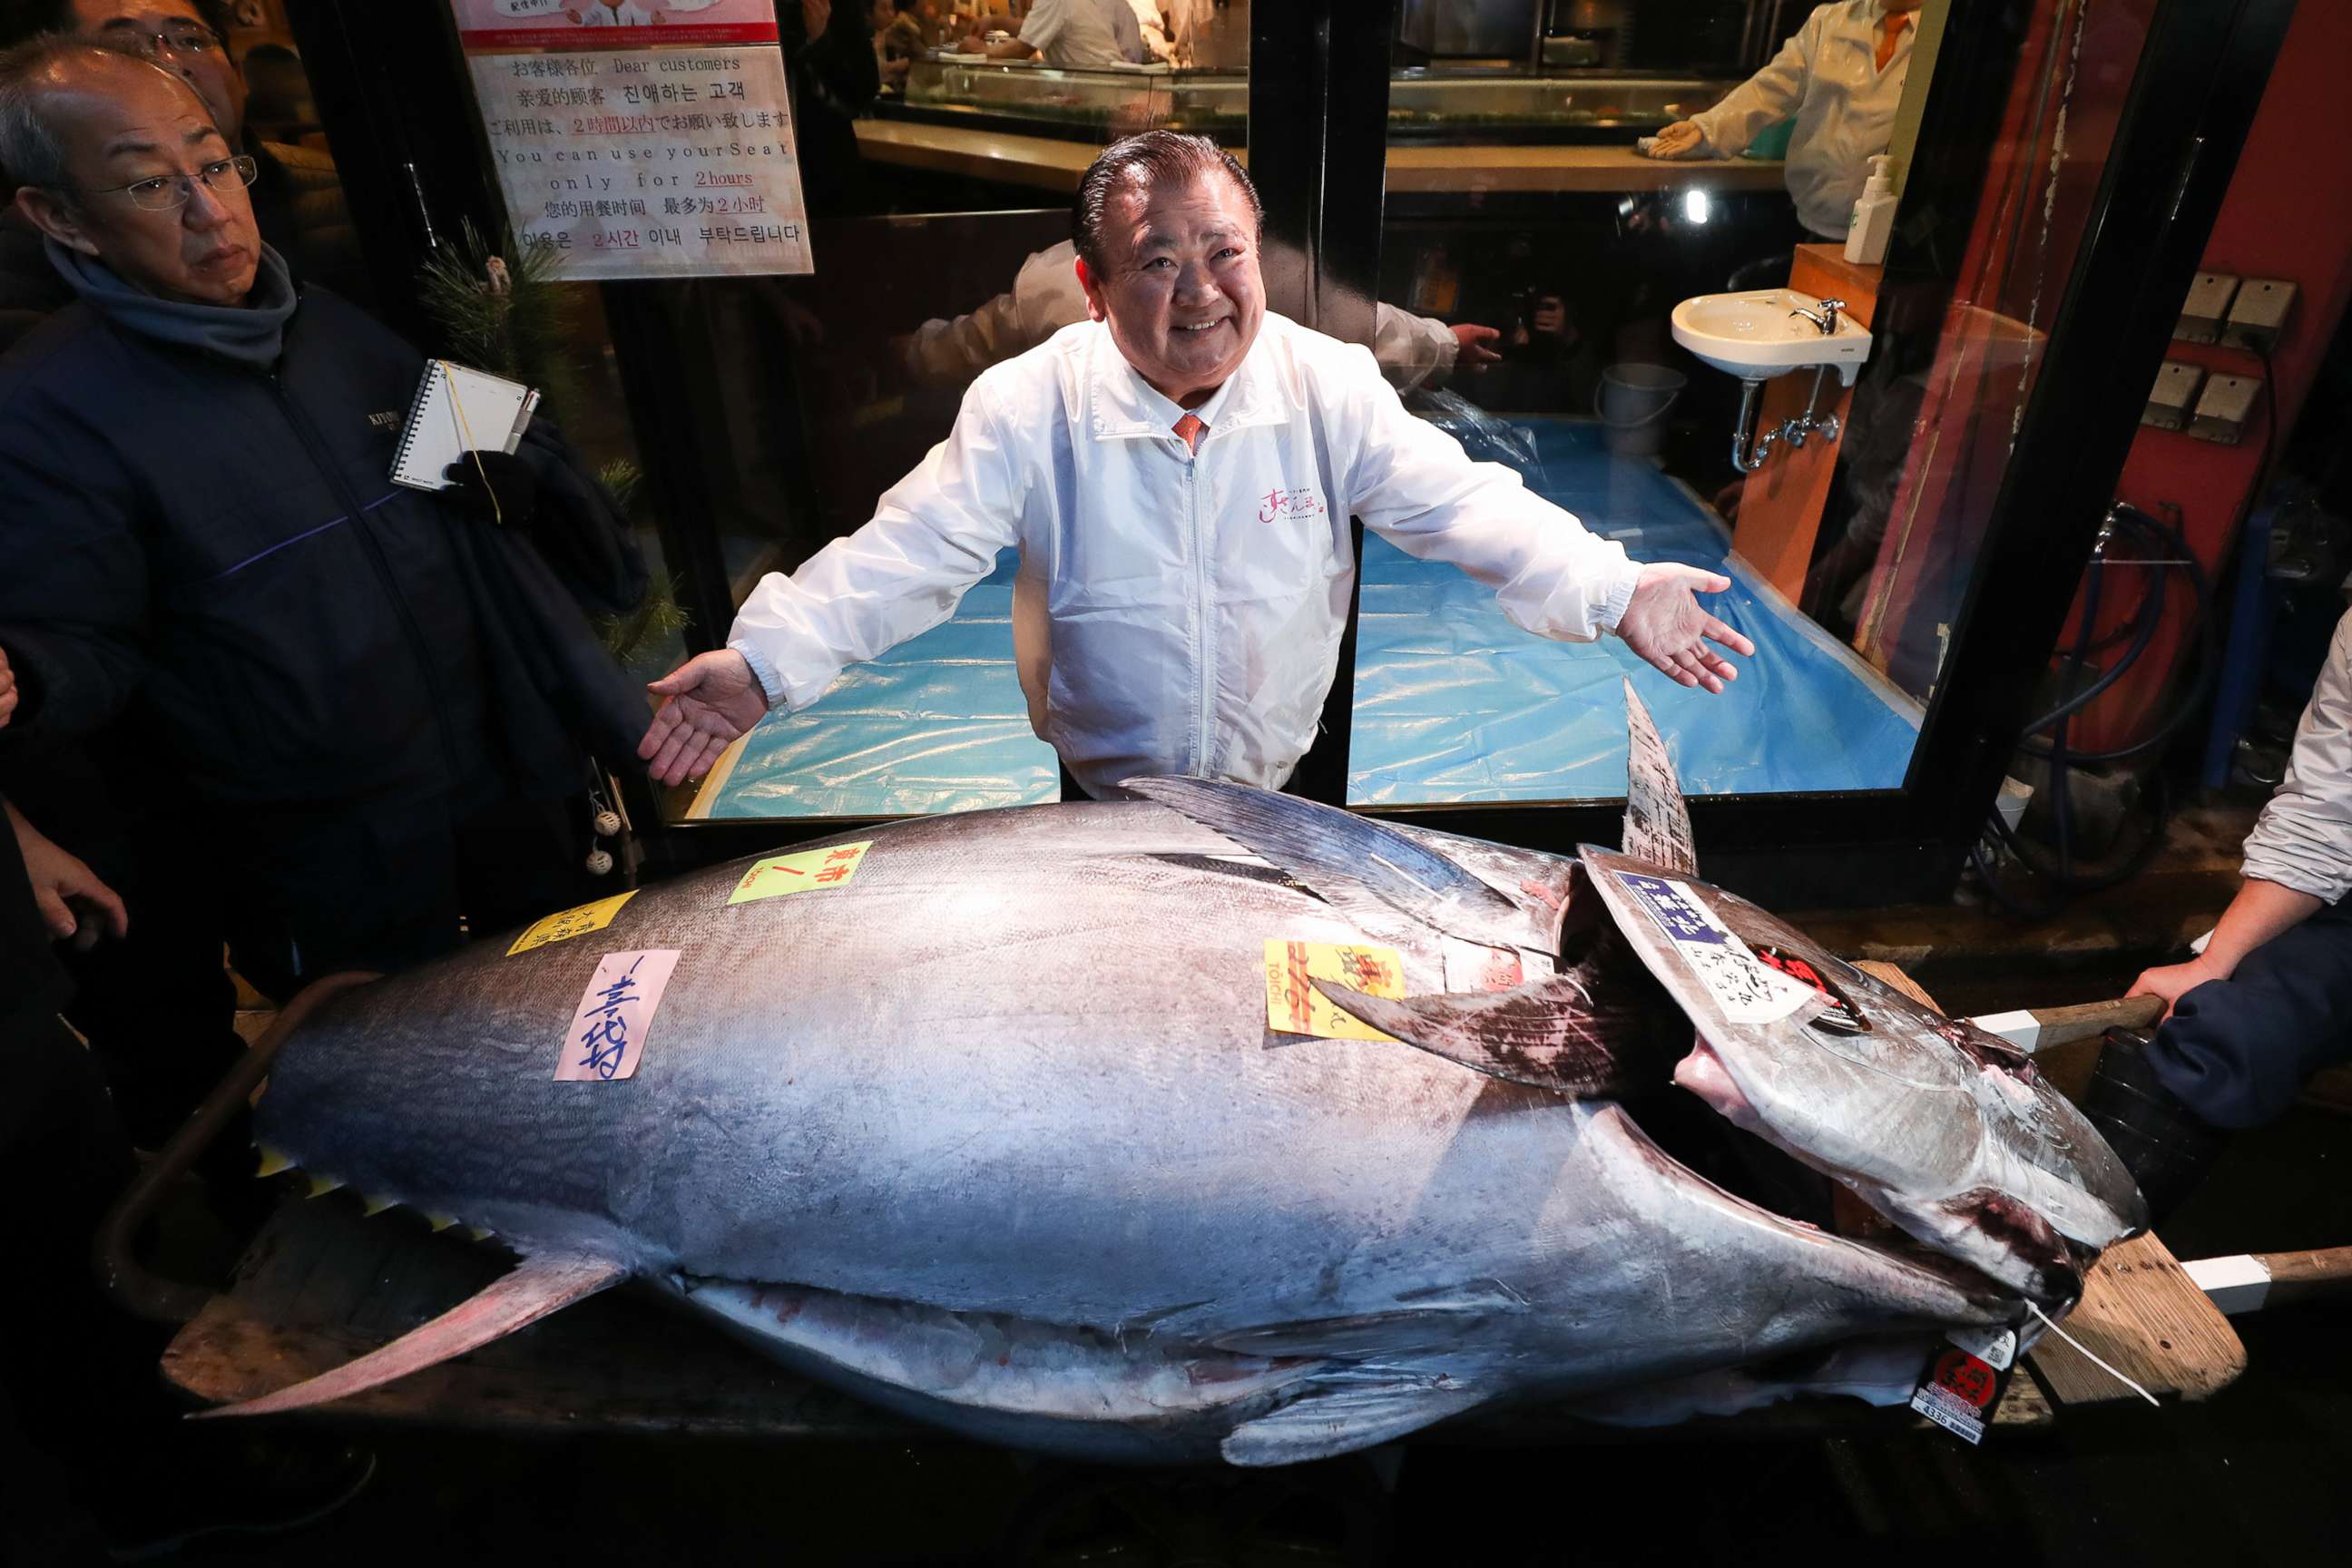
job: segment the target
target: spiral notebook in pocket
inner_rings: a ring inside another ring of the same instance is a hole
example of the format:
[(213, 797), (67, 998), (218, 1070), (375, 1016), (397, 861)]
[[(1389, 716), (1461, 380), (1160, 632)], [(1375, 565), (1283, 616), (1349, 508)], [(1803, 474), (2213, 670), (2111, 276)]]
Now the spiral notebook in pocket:
[(444, 471), (467, 450), (497, 448), (511, 454), (517, 447), (540, 398), (535, 389), (445, 360), (428, 360), (404, 423), (391, 475), (393, 482), (418, 489), (439, 490), (450, 487)]

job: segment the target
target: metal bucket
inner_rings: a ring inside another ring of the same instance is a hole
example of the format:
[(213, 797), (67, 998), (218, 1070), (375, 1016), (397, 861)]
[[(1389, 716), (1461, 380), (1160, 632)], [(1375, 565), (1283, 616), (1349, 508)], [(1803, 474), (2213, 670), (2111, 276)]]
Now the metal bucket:
[(1651, 456), (1663, 448), (1665, 416), (1688, 382), (1684, 373), (1664, 366), (1640, 363), (1621, 363), (1604, 368), (1595, 395), (1595, 413), (1605, 427), (1605, 440), (1611, 452), (1629, 456)]

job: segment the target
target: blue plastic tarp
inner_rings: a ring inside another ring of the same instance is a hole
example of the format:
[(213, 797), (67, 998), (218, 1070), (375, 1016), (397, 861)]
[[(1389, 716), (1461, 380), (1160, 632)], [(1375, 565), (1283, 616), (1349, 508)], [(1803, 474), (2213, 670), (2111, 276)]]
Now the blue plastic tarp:
[[(1549, 642), (1512, 626), (1486, 591), (1447, 565), (1418, 562), (1373, 535), (1365, 543), (1349, 791), (1351, 805), (1612, 798), (1623, 795), (1627, 747), (1618, 676), (1630, 673), (1656, 717), (1687, 790), (1698, 794), (1886, 789), (1901, 785), (1919, 726), (1919, 709), (1730, 558), (1721, 522), (1689, 491), (1645, 462), (1608, 453), (1597, 425), (1533, 418), (1474, 444), (1474, 455), (1511, 460), (1535, 488), (1644, 561), (1679, 561), (1730, 574), (1736, 585), (1709, 606), (1759, 646), (1723, 697), (1680, 689), (1611, 638), (1582, 645)], [(1031, 731), (1012, 659), (1011, 552), (944, 625), (843, 676), (822, 701), (800, 714), (772, 716), (747, 739), (728, 775), (698, 804), (698, 815), (729, 819), (940, 813), (1057, 799), (1056, 760)]]

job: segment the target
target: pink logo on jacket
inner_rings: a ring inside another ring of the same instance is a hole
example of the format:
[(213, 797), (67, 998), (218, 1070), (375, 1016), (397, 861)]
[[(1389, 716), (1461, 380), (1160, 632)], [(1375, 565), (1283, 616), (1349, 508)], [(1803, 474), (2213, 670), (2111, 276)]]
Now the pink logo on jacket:
[(1312, 489), (1270, 489), (1262, 498), (1257, 520), (1262, 523), (1270, 523), (1279, 519), (1309, 517), (1323, 514), (1326, 510), (1320, 498)]

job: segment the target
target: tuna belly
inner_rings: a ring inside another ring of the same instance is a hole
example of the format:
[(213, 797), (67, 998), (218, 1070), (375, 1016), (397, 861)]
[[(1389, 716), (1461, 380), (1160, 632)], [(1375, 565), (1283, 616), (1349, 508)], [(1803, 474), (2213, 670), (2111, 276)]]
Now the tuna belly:
[(1253, 1356), (1160, 1339), (1142, 1330), (1118, 1334), (996, 1314), (962, 1312), (793, 1285), (688, 1279), (671, 1282), (688, 1303), (740, 1339), (800, 1373), (882, 1407), (975, 1439), (1090, 1460), (1164, 1463), (1214, 1458), (1228, 1434), (1309, 1390), (1328, 1361), (1312, 1356)]

